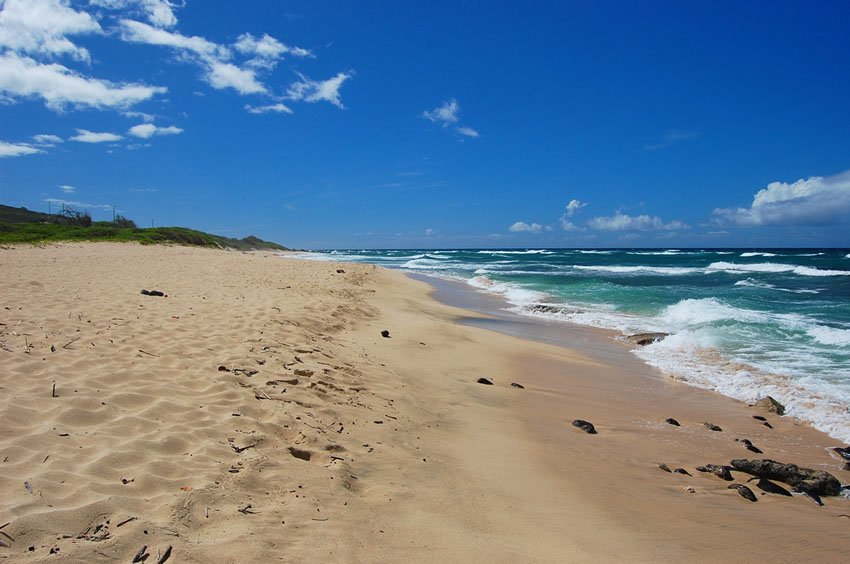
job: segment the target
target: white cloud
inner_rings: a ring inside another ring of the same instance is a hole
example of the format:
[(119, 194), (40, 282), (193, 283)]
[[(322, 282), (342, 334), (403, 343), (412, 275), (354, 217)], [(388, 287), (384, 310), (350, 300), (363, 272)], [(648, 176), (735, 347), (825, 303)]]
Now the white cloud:
[(475, 138), (479, 137), (481, 135), (477, 131), (469, 127), (458, 127), (457, 130), (458, 133), (466, 137)]
[(525, 222), (521, 221), (517, 221), (509, 227), (509, 232), (515, 232), (540, 233), (544, 228), (543, 226), (537, 223), (533, 223), (529, 224)]
[(55, 205), (62, 205), (73, 208), (90, 209), (94, 209), (111, 210), (113, 206), (106, 204), (92, 204), (84, 202), (71, 201), (53, 198), (46, 198), (45, 201)]
[(204, 57), (213, 57), (227, 60), (231, 55), (228, 49), (198, 36), (185, 36), (181, 34), (161, 29), (135, 20), (124, 19), (120, 21), (123, 41), (169, 47), (180, 50), (188, 51)]
[(103, 32), (100, 26), (88, 13), (76, 11), (70, 7), (68, 0), (6, 0), (0, 12), (0, 45), (21, 53), (40, 54), (50, 56), (69, 55), (77, 60), (90, 61), (90, 56), (87, 50), (77, 46), (65, 36), (70, 35), (80, 35)]
[(122, 113), (122, 115), (128, 118), (135, 119), (140, 119), (147, 123), (154, 121), (155, 117), (154, 115), (143, 112), (137, 111), (127, 111)]
[(261, 106), (256, 106), (246, 105), (245, 110), (253, 114), (276, 113), (285, 113), (290, 114), (294, 112), (288, 107), (281, 103), (276, 103), (276, 104)]
[(258, 38), (249, 33), (241, 34), (233, 47), (239, 52), (245, 55), (254, 56), (254, 58), (248, 61), (247, 65), (252, 67), (269, 68), (274, 67), (277, 61), (287, 54), (299, 57), (308, 57), (313, 55), (310, 51), (299, 47), (291, 47), (284, 44), (275, 38), (265, 34), (262, 37)]
[(137, 11), (145, 15), (150, 22), (158, 27), (173, 27), (178, 21), (172, 9), (176, 6), (167, 0), (89, 0), (90, 4), (100, 7), (111, 9), (131, 9), (135, 7)]
[(850, 171), (827, 177), (818, 176), (798, 180), (792, 183), (774, 182), (756, 193), (750, 208), (729, 208), (715, 209), (712, 213), (714, 224), (733, 224), (743, 226), (784, 225), (822, 225), (846, 221), (850, 208)]
[(77, 190), (74, 186), (68, 185), (61, 185), (57, 186), (62, 192), (67, 193), (73, 193)]
[(602, 216), (593, 218), (587, 221), (586, 225), (592, 229), (604, 231), (633, 231), (668, 230), (689, 229), (688, 225), (679, 221), (663, 222), (659, 217), (646, 215), (630, 216), (619, 211), (612, 216)]
[(155, 95), (167, 92), (166, 88), (149, 86), (138, 84), (117, 84), (104, 80), (84, 77), (60, 64), (42, 64), (30, 58), (8, 52), (0, 56), (0, 92), (16, 97), (41, 97), (50, 109), (60, 111), (68, 105), (74, 105), (101, 109), (116, 107), (122, 108), (149, 99)]
[(94, 132), (83, 129), (77, 129), (78, 135), (71, 137), (70, 140), (87, 143), (93, 143), (114, 142), (123, 139), (122, 136), (107, 132)]
[(217, 89), (232, 88), (241, 94), (247, 94), (266, 93), (266, 88), (256, 78), (255, 71), (251, 69), (243, 69), (233, 64), (219, 61), (211, 61), (208, 66), (207, 81), (212, 87)]
[(175, 126), (159, 127), (150, 123), (145, 123), (134, 126), (129, 129), (128, 133), (133, 136), (145, 139), (155, 136), (170, 135), (176, 135), (182, 133), (184, 130)]
[(291, 84), (287, 92), (287, 99), (295, 101), (300, 101), (313, 102), (326, 101), (344, 110), (340, 97), (339, 90), (344, 82), (354, 75), (350, 73), (340, 72), (335, 76), (324, 81), (314, 81), (299, 73), (300, 81)]
[(31, 137), (38, 144), (45, 146), (52, 146), (64, 142), (62, 138), (58, 136), (50, 134), (38, 134)]
[(428, 236), (433, 236), (437, 234), (437, 233), (434, 229), (430, 228), (427, 228), (425, 231), (425, 235)]
[(24, 156), (43, 152), (43, 151), (27, 144), (13, 143), (9, 143), (4, 141), (0, 141), (0, 158)]
[(440, 106), (432, 110), (423, 112), (422, 117), (445, 127), (451, 124), (459, 121), (459, 115), (460, 109), (459, 105), (455, 99), (451, 99), (446, 101)]
[(572, 199), (566, 206), (566, 210), (565, 214), (567, 217), (571, 217), (579, 210), (587, 205), (587, 203), (583, 203), (576, 199)]

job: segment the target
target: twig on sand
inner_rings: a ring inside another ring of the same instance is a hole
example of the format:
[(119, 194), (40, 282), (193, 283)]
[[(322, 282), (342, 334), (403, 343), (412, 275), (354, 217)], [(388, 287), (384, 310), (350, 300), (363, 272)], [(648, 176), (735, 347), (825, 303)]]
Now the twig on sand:
[(209, 507), (205, 507), (205, 516), (208, 520), (209, 516)]
[(236, 447), (238, 446), (232, 444), (230, 445), (236, 453), (241, 453), (251, 448), (255, 447), (258, 444), (256, 443), (241, 447)]
[(159, 358), (159, 355), (158, 355), (151, 353), (148, 352), (141, 349), (140, 349), (137, 351), (146, 355)]
[(313, 521), (326, 521), (329, 519), (327, 518), (312, 518)]
[(249, 504), (244, 507), (238, 509), (239, 512), (247, 515), (250, 514), (256, 514), (257, 512), (252, 510), (252, 506), (253, 505)]
[(140, 550), (136, 553), (131, 562), (131, 564), (136, 564), (134, 563), (142, 562), (145, 558), (147, 550), (147, 545), (143, 545)]
[(52, 385), (52, 390), (51, 397), (55, 398), (56, 396), (57, 398), (56, 389), (56, 382), (54, 381)]
[(122, 521), (116, 525), (116, 528), (124, 525), (130, 522), (138, 519), (137, 517), (133, 516), (132, 516)]
[(69, 345), (70, 345), (79, 340), (80, 340), (81, 337), (76, 337), (61, 347), (64, 349), (68, 349)]
[(270, 400), (273, 398), (269, 397), (267, 393), (261, 390), (255, 390), (255, 398), (259, 400), (265, 399)]
[(158, 564), (163, 564), (170, 558), (172, 551), (172, 547), (170, 544), (160, 558), (158, 558), (157, 563)]

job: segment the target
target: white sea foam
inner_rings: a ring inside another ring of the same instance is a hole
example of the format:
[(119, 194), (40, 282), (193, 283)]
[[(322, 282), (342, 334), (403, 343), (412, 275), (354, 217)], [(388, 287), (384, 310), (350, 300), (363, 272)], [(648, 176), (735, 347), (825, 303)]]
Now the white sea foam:
[(627, 274), (646, 273), (666, 275), (683, 275), (703, 272), (702, 268), (683, 267), (641, 266), (618, 266), (588, 265), (572, 265), (571, 267), (578, 270), (605, 272), (619, 274)]
[(758, 256), (767, 257), (774, 257), (778, 255), (774, 253), (762, 252), (745, 252), (740, 255), (742, 257), (754, 257)]
[(764, 282), (760, 282), (750, 278), (737, 281), (733, 284), (736, 286), (749, 287), (761, 289), (767, 289), (784, 292), (802, 294), (816, 294), (821, 293), (816, 289), (793, 289), (783, 288)]
[(578, 250), (579, 253), (584, 254), (606, 255), (612, 254), (613, 252), (614, 251), (600, 250)]
[(479, 254), (507, 254), (509, 255), (514, 254), (518, 255), (537, 254), (553, 254), (553, 251), (543, 250), (521, 250), (523, 251), (515, 250), (482, 250), (476, 252)]
[(807, 334), (822, 344), (841, 346), (850, 346), (850, 329), (835, 328), (822, 325), (818, 325), (808, 329)]
[(522, 288), (515, 284), (495, 281), (486, 276), (480, 275), (467, 280), (467, 284), (491, 293), (502, 295), (510, 303), (516, 306), (522, 307), (527, 305), (539, 303), (544, 301), (549, 297), (546, 293)]
[(683, 254), (695, 254), (691, 253), (680, 251), (682, 250), (670, 249), (672, 250), (656, 251), (631, 251), (626, 254), (646, 256), (673, 256)]
[(807, 276), (850, 276), (850, 271), (819, 269), (811, 267), (792, 265), (777, 263), (759, 263), (747, 264), (724, 262), (713, 262), (706, 269), (707, 273), (721, 271), (729, 273), (783, 273), (790, 272), (798, 275)]

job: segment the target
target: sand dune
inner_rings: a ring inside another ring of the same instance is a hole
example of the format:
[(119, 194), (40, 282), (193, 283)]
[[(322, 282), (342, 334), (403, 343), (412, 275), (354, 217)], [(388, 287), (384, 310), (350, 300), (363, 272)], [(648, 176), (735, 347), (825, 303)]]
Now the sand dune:
[[(373, 266), (285, 260), (272, 254), (110, 244), (65, 244), (0, 250), (0, 519), (1, 557), (16, 561), (129, 561), (145, 545), (153, 563), (170, 548), (173, 562), (316, 561), (607, 561), (709, 560), (842, 561), (850, 557), (848, 501), (832, 499), (822, 508), (802, 498), (763, 497), (751, 505), (717, 478), (697, 474), (693, 466), (746, 455), (732, 437), (749, 437), (773, 457), (829, 470), (846, 482), (850, 476), (828, 449), (835, 441), (791, 420), (775, 418), (773, 433), (753, 423), (751, 407), (671, 382), (615, 351), (611, 361), (452, 323), (462, 312), (428, 299), (425, 285)], [(595, 422), (600, 435), (585, 435), (568, 424), (578, 416)], [(658, 462), (689, 468), (692, 477), (657, 470)], [(725, 429), (715, 434), (701, 426), (706, 419)], [(662, 422), (674, 414), (683, 424), (678, 430)], [(163, 291), (167, 297), (141, 296), (142, 289)], [(494, 387), (474, 383), (482, 375), (494, 380)]]

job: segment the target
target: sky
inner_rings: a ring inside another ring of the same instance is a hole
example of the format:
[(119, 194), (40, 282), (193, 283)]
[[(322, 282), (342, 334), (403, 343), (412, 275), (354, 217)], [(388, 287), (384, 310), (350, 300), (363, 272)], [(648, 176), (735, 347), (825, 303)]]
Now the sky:
[(843, 1), (452, 2), (228, 0), (0, 0), (0, 203), (47, 212), (69, 205), (108, 221), (114, 210), (144, 226), (181, 225), (233, 237), (254, 235), (295, 248), (690, 247), (849, 247), (850, 237), (850, 3)]

